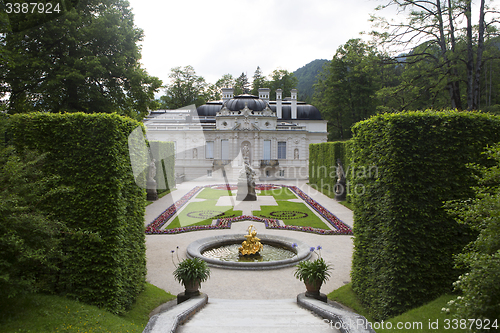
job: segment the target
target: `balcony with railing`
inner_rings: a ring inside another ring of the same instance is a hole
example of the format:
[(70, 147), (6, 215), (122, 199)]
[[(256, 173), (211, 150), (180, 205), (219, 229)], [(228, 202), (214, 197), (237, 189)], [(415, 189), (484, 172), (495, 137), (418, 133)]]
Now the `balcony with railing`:
[(221, 167), (229, 164), (233, 161), (232, 160), (226, 159), (214, 159), (213, 162), (213, 167)]
[(274, 167), (279, 166), (279, 160), (275, 159), (263, 159), (265, 160), (260, 160), (260, 166), (263, 167)]

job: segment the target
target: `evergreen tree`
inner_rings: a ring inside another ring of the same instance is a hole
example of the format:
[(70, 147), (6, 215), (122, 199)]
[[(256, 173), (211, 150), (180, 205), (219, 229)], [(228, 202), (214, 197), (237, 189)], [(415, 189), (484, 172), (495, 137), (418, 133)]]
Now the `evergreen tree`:
[(74, 8), (64, 5), (70, 1), (61, 2), (61, 15), (39, 24), (40, 14), (30, 13), (9, 17), (10, 25), (9, 30), (2, 41), (2, 57), (8, 59), (0, 71), (2, 82), (10, 94), (8, 113), (28, 112), (37, 110), (55, 112), (66, 111), (70, 112), (81, 111), (89, 113), (98, 112), (115, 112), (138, 119), (142, 119), (154, 97), (154, 93), (162, 84), (158, 78), (149, 76), (144, 69), (140, 67), (140, 50), (137, 43), (142, 40), (143, 32), (134, 25), (133, 15), (126, 0), (81, 0)]
[(265, 87), (266, 83), (266, 79), (261, 70), (259, 66), (258, 66), (253, 76), (252, 87), (251, 94), (257, 96), (258, 96), (258, 89), (261, 88)]
[(246, 74), (242, 72), (242, 73), (235, 81), (234, 91), (234, 95), (247, 94), (250, 92), (248, 79)]
[(321, 110), (323, 118), (329, 120), (329, 139), (346, 139), (350, 137), (351, 133), (350, 129), (353, 124), (368, 117), (376, 112), (377, 106), (376, 92), (380, 85), (379, 59), (375, 50), (358, 39), (352, 39), (338, 49), (331, 62), (325, 64), (323, 71), (318, 76), (318, 80), (315, 86), (314, 105)]

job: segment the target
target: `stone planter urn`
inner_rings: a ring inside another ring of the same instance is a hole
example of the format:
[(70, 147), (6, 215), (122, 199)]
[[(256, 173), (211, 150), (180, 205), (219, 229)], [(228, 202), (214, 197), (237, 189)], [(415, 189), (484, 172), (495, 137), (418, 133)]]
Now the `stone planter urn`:
[(321, 286), (323, 281), (319, 280), (315, 280), (317, 281), (311, 282), (310, 281), (304, 282), (306, 289), (306, 296), (316, 296), (320, 294), (320, 292)]
[(186, 296), (195, 296), (200, 294), (199, 290), (200, 286), (200, 280), (197, 280), (193, 281), (187, 281), (184, 283), (185, 291)]

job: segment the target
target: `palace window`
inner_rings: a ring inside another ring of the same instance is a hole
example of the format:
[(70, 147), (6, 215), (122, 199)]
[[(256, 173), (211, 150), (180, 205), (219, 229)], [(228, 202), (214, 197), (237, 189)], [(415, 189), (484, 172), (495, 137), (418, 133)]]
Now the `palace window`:
[(286, 142), (278, 142), (278, 159), (286, 159)]
[(271, 140), (264, 140), (263, 153), (263, 159), (266, 160), (270, 160), (271, 158)]
[(208, 159), (213, 159), (214, 157), (214, 142), (212, 141), (206, 141), (205, 152), (205, 158)]
[(222, 139), (221, 142), (221, 159), (224, 160), (229, 160), (229, 140), (225, 139)]

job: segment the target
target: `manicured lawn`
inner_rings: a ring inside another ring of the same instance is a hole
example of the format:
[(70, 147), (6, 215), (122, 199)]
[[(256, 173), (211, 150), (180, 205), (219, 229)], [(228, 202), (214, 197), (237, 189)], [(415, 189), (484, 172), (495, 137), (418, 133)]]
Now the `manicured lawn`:
[[(279, 188), (260, 191), (259, 195), (264, 196), (273, 196), (278, 204), (278, 206), (261, 206), (261, 210), (252, 211), (252, 215), (265, 218), (282, 220), (285, 224), (290, 226), (309, 227), (327, 230), (331, 229), (309, 208), (309, 206), (302, 202), (290, 202), (289, 199), (298, 199), (295, 193), (286, 187), (279, 187)], [(206, 187), (196, 195), (196, 199), (205, 199), (204, 201), (188, 203), (165, 229), (172, 229), (195, 226), (210, 225), (212, 221), (221, 218), (227, 218), (242, 216), (242, 211), (238, 210), (234, 211), (232, 206), (216, 206), (217, 201), (223, 196), (229, 196), (233, 194), (230, 190), (222, 189), (218, 189)]]
[[(166, 227), (170, 229), (188, 226), (207, 225), (211, 224), (213, 219), (225, 217), (241, 216), (242, 211), (233, 211), (233, 206), (215, 206), (217, 200), (212, 199), (199, 202), (190, 202), (171, 223)], [(219, 191), (218, 189), (213, 191)]]
[(285, 187), (280, 187), (280, 188), (269, 190), (262, 190), (260, 194), (258, 195), (265, 196), (274, 196), (275, 200), (280, 200), (297, 199), (297, 197), (292, 191)]
[(262, 206), (260, 211), (257, 210), (252, 212), (254, 216), (258, 216), (273, 219), (283, 220), (286, 225), (305, 226), (324, 229), (329, 229), (327, 225), (317, 216), (310, 210), (306, 204), (286, 201), (281, 200), (277, 200), (278, 206)]
[(430, 333), (442, 333), (446, 332), (463, 333), (468, 331), (459, 328), (455, 329), (453, 327), (455, 318), (452, 313), (445, 313), (440, 310), (448, 307), (447, 303), (456, 296), (451, 295), (444, 295), (420, 307), (408, 311), (396, 317), (384, 320), (384, 323), (374, 321), (367, 315), (367, 311), (357, 298), (351, 287), (351, 283), (344, 286), (328, 294), (328, 298), (336, 301), (352, 309), (356, 312), (366, 317), (377, 333), (399, 332)]
[(147, 284), (144, 292), (140, 294), (132, 309), (122, 317), (92, 306), (59, 296), (35, 294), (0, 302), (0, 332), (4, 333), (19, 332), (37, 332), (41, 333), (66, 332), (72, 333), (89, 332), (107, 332), (111, 333), (118, 332), (142, 332), (149, 319), (149, 313), (158, 306), (176, 297), (152, 285)]
[(228, 190), (224, 190), (208, 188), (204, 188), (196, 197), (196, 198), (205, 199), (212, 199), (217, 200), (222, 196), (230, 196), (232, 195), (232, 191)]

